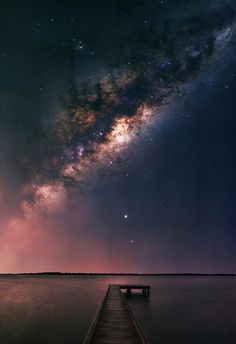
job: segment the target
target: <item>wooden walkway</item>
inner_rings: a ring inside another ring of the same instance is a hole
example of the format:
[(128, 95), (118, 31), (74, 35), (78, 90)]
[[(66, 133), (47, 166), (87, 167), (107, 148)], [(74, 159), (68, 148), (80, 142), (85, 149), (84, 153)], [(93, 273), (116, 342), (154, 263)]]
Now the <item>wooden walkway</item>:
[(85, 339), (84, 344), (147, 344), (148, 341), (141, 329), (137, 323), (120, 289), (120, 285), (110, 285), (108, 289), (107, 293), (97, 313), (88, 333)]

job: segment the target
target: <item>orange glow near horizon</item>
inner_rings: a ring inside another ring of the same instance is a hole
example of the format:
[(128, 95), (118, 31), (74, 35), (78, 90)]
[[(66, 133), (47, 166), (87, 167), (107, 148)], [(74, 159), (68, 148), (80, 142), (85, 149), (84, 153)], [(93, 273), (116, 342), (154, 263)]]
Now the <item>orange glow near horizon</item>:
[[(106, 242), (93, 237), (92, 233), (87, 233), (82, 235), (80, 240), (76, 240), (71, 234), (61, 231), (57, 222), (45, 222), (39, 223), (39, 221), (31, 220), (18, 217), (15, 217), (10, 220), (6, 221), (5, 231), (2, 231), (0, 238), (0, 273), (21, 273), (53, 271), (68, 272), (101, 273), (140, 272), (138, 268), (138, 263), (131, 251), (124, 256), (121, 252), (121, 243), (117, 242), (117, 248), (113, 251), (112, 260), (110, 254), (110, 250)], [(130, 261), (127, 267), (127, 259)]]

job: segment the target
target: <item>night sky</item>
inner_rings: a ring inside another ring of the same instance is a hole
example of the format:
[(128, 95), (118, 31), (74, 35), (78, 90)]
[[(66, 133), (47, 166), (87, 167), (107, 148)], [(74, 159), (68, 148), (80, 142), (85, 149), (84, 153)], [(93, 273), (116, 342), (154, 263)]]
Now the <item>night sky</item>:
[(66, 0), (20, 1), (2, 0), (0, 4), (0, 95), (0, 272), (76, 271), (80, 272), (197, 273), (235, 273), (236, 263), (235, 207), (236, 203), (236, 116), (236, 5), (234, 0), (175, 0), (151, 1), (147, 0), (79, 1)]

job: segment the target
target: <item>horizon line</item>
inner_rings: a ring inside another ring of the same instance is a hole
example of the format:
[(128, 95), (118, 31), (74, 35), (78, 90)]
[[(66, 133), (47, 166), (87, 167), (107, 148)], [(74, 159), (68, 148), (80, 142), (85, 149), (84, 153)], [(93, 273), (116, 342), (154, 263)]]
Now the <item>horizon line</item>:
[(172, 276), (170, 275), (177, 276), (192, 276), (236, 276), (236, 273), (205, 273), (199, 272), (195, 273), (189, 272), (178, 273), (180, 272), (166, 273), (143, 273), (131, 272), (127, 273), (123, 272), (70, 272), (50, 271), (43, 271), (39, 272), (24, 272), (10, 273), (12, 272), (6, 273), (0, 273), (0, 276), (5, 275), (58, 275), (126, 275), (147, 276)]

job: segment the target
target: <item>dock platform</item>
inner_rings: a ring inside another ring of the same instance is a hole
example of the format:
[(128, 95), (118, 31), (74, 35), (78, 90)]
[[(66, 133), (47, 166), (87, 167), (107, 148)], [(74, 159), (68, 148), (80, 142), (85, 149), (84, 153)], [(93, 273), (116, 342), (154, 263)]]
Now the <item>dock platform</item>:
[(149, 296), (150, 294), (150, 286), (146, 285), (132, 285), (122, 284), (120, 285), (119, 286), (121, 290), (126, 289), (126, 291), (127, 295), (131, 295), (132, 291), (132, 290), (136, 290), (141, 289), (144, 296)]
[[(128, 304), (125, 299), (120, 289), (126, 289), (129, 295), (129, 290), (134, 289), (138, 289), (137, 284), (136, 287), (127, 285), (110, 285), (104, 299), (100, 306), (98, 311), (92, 323), (88, 333), (83, 344), (146, 344), (150, 343), (137, 323)], [(151, 289), (147, 286), (139, 286), (139, 289)]]

